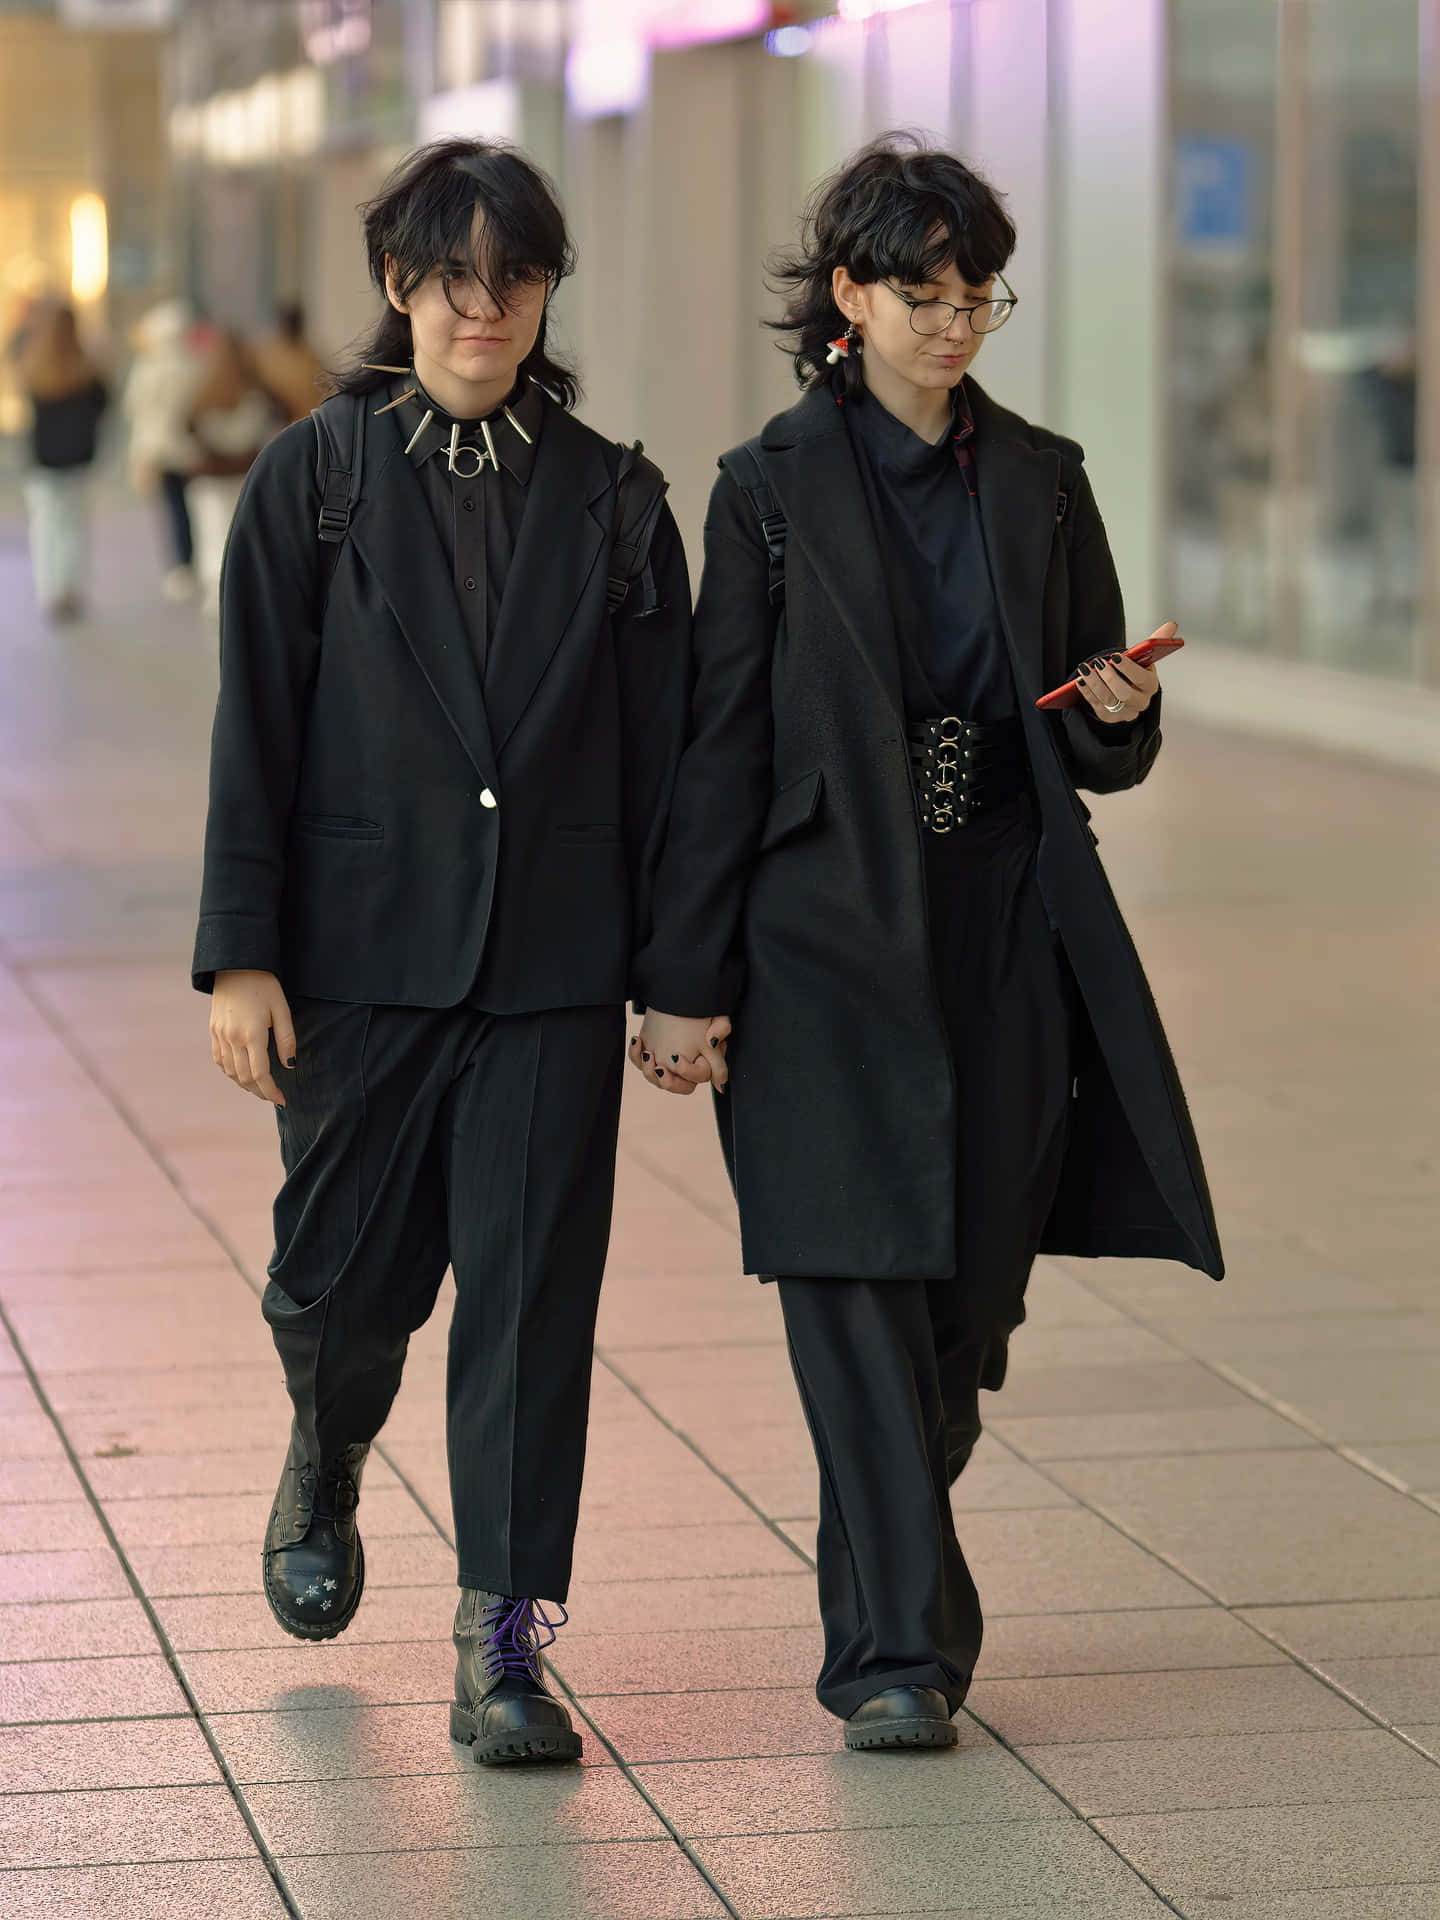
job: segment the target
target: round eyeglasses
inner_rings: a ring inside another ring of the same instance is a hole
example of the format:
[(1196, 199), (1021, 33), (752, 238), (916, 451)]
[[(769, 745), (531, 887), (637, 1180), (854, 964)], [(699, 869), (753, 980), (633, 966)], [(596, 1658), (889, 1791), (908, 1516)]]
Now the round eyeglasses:
[(504, 313), (511, 302), (533, 288), (545, 293), (549, 290), (549, 276), (537, 275), (530, 279), (521, 278), (503, 295), (492, 292), (472, 269), (446, 268), (441, 270), (441, 284), (447, 303), (458, 318), (475, 318), (486, 300), (492, 300)]
[(918, 334), (930, 336), (946, 333), (960, 313), (967, 314), (971, 329), (977, 334), (987, 334), (999, 330), (1011, 316), (1018, 299), (1003, 274), (994, 276), (1004, 289), (1004, 297), (962, 306), (937, 300), (920, 300), (887, 282), (880, 282), (910, 309), (910, 327)]

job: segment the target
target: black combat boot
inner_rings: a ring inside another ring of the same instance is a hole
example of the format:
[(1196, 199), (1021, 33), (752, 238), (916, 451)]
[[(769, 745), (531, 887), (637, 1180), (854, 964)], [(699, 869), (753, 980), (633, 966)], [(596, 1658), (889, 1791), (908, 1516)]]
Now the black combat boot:
[(457, 1653), (456, 1698), (451, 1710), (451, 1739), (472, 1745), (477, 1764), (575, 1761), (581, 1757), (582, 1745), (565, 1706), (546, 1690), (539, 1656), (555, 1640), (555, 1626), (565, 1621), (551, 1622), (533, 1600), (462, 1588), (453, 1631)]
[(844, 1743), (849, 1750), (953, 1747), (959, 1738), (945, 1696), (933, 1688), (898, 1684), (869, 1697), (844, 1723)]
[(265, 1594), (273, 1614), (285, 1631), (304, 1640), (326, 1640), (337, 1636), (348, 1626), (360, 1602), (364, 1583), (364, 1553), (356, 1522), (360, 1479), (369, 1444), (354, 1444), (329, 1461), (311, 1463), (298, 1433), (294, 1431), (267, 1529), (262, 1556)]

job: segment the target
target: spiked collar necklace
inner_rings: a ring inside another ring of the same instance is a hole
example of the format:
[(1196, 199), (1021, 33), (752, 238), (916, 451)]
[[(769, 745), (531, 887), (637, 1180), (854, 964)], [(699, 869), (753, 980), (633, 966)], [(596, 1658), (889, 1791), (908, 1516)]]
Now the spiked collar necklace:
[(544, 410), (541, 389), (527, 379), (521, 381), (501, 406), (482, 418), (464, 419), (454, 416), (430, 397), (411, 368), (388, 368), (378, 369), (393, 374), (388, 402), (374, 410), (379, 414), (393, 411), (405, 437), (404, 452), (415, 468), (437, 456), (457, 479), (472, 480), (489, 469), (498, 473), (502, 465), (523, 484), (530, 478)]

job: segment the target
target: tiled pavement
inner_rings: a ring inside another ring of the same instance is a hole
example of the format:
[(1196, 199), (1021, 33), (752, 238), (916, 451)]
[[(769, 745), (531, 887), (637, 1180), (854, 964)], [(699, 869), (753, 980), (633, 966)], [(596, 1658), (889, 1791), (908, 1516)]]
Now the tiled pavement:
[(1440, 1291), (1435, 1270), (1440, 789), (1414, 778), (1179, 727), (1147, 791), (1100, 805), (1096, 818), (1189, 1082), (1233, 1262), (1227, 1285), (1147, 1263), (1042, 1262), (1011, 1378), (956, 1503), (992, 1624), (956, 1754), (847, 1758), (810, 1692), (818, 1645), (809, 1565), (816, 1489), (769, 1293), (738, 1276), (732, 1217), (705, 1111), (639, 1092), (627, 1109), (616, 1242), (604, 1305), (579, 1573), (555, 1669), (590, 1729), (583, 1772), (490, 1777), (445, 1740), (451, 1574), (441, 1432), (443, 1317), (422, 1335), (364, 1493), (372, 1589), (344, 1640), (309, 1649), (274, 1632), (257, 1591), (257, 1545), (284, 1440), (284, 1400), (257, 1308), (276, 1155), (271, 1121), (209, 1065), (202, 1003), (185, 984), (214, 644), (197, 621), (153, 604), (145, 526), (122, 514), (106, 525), (104, 619), (64, 635), (37, 628), (13, 522), (0, 523), (0, 1783), (0, 1910), (17, 1920), (508, 1915), (667, 1920), (706, 1915), (1095, 1920), (1222, 1911), (1233, 1920), (1440, 1920)]

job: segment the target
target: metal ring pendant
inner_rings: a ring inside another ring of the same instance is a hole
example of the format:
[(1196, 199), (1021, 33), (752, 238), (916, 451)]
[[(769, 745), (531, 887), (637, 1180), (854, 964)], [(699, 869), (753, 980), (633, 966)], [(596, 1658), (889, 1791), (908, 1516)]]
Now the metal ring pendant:
[[(457, 443), (449, 449), (449, 470), (458, 477), (467, 479), (477, 477), (486, 464), (486, 455), (480, 448), (468, 443)], [(474, 468), (467, 471), (458, 464), (459, 456), (468, 453), (475, 458), (476, 464)]]

